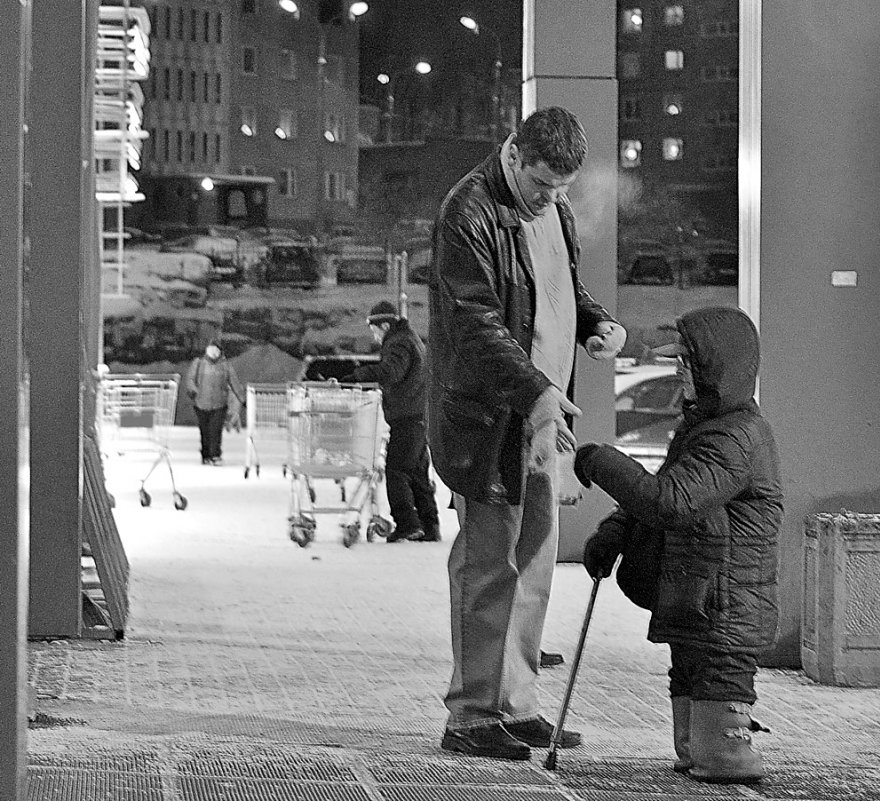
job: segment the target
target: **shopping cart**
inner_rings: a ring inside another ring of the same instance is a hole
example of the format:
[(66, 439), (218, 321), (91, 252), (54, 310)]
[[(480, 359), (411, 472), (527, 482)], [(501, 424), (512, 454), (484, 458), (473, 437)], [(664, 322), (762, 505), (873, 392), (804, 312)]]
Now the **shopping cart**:
[(173, 425), (180, 377), (178, 374), (106, 374), (102, 376), (98, 383), (96, 414), (101, 449), (105, 454), (114, 452), (120, 455), (131, 453), (147, 453), (156, 454), (151, 466), (141, 482), (139, 494), (141, 507), (149, 507), (152, 500), (144, 485), (162, 460), (167, 464), (171, 480), (175, 509), (186, 510), (188, 500), (176, 489), (168, 444), (170, 430)]
[[(290, 475), (289, 536), (303, 548), (315, 538), (317, 513), (336, 513), (341, 515), (342, 543), (349, 548), (360, 538), (361, 519), (368, 503), (371, 516), (366, 528), (366, 539), (371, 542), (377, 536), (387, 536), (391, 529), (390, 523), (379, 515), (377, 491), (384, 469), (386, 435), (381, 409), (381, 389), (370, 385), (343, 385), (331, 382), (290, 382), (287, 389), (288, 410), (287, 469)], [(330, 479), (344, 487), (346, 479), (356, 479), (356, 485), (351, 492), (344, 491), (339, 505), (315, 506), (314, 481), (318, 479)]]
[[(287, 383), (259, 383), (246, 385), (246, 442), (244, 472), (244, 479), (248, 478), (251, 468), (254, 468), (256, 476), (260, 476), (260, 460), (256, 442), (259, 432), (265, 432), (266, 436), (274, 441), (280, 440), (284, 446), (288, 421), (287, 404)], [(286, 474), (286, 464), (282, 464), (282, 472)]]

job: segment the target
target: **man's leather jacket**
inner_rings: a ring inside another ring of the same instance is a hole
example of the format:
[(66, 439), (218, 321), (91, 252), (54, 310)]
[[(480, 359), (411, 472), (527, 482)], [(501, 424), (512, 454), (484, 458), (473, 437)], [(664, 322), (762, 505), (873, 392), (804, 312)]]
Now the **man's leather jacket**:
[[(430, 376), (429, 403), (429, 438), (433, 461), (439, 476), (451, 490), (475, 501), (519, 504), (526, 467), (524, 422), (537, 398), (550, 382), (530, 361), (536, 300), (533, 268), (515, 204), (497, 152), (459, 181), (442, 203), (435, 227), (429, 288), (430, 318), (428, 347)], [(577, 298), (577, 341), (583, 346), (600, 321), (614, 321), (607, 311), (592, 299), (577, 277), (579, 249), (573, 213), (566, 197), (556, 201), (570, 259), (572, 286)]]

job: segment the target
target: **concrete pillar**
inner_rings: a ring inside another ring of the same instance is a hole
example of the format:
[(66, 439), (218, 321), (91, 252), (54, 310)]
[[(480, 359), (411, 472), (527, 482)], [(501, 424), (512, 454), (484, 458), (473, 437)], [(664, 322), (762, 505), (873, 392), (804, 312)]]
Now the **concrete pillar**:
[(0, 317), (0, 373), (5, 377), (0, 383), (0, 485), (0, 603), (0, 725), (0, 798), (18, 801), (26, 797), (26, 747), (27, 725), (26, 641), (28, 570), (28, 500), (27, 387), (22, 345), (23, 271), (23, 209), (26, 66), (30, 44), (30, 3), (0, 3), (0, 76), (0, 149), (0, 197), (5, 198), (0, 208)]
[(96, 29), (93, 3), (71, 3), (66, 0), (41, 0), (33, 9), (32, 72), (29, 90), (30, 124), (28, 162), (31, 181), (28, 228), (31, 246), (29, 291), (28, 350), (31, 372), (31, 475), (30, 636), (79, 636), (81, 625), (80, 573), (82, 474), (82, 380), (85, 363), (86, 342), (83, 326), (89, 272), (94, 266), (95, 229), (91, 109), (94, 75), (91, 57)]
[[(781, 543), (780, 574), (782, 617), (779, 644), (766, 663), (799, 666), (804, 516), (816, 512), (880, 512), (880, 424), (877, 417), (880, 406), (880, 274), (876, 265), (880, 248), (880, 165), (875, 144), (880, 123), (880, 20), (875, 0), (831, 4), (818, 0), (774, 0), (764, 3), (759, 17), (761, 27), (760, 266), (760, 315), (763, 352), (760, 391), (762, 409), (776, 431), (782, 463), (786, 513)], [(761, 3), (743, 0), (747, 9)]]
[[(586, 169), (571, 194), (582, 248), (581, 279), (591, 294), (613, 314), (616, 307), (617, 189), (617, 104), (618, 88), (615, 73), (616, 40), (615, 7), (613, 0), (599, 0), (589, 3), (574, 3), (569, 0), (524, 0), (523, 81), (523, 116), (540, 107), (560, 105), (576, 114), (586, 129), (590, 149)], [(613, 364), (591, 361), (581, 349), (578, 353), (575, 401), (585, 411), (574, 427), (579, 441), (613, 442), (615, 429), (613, 402)], [(577, 506), (560, 508), (560, 561), (580, 560), (585, 538), (613, 506), (608, 497), (596, 489), (586, 492)]]

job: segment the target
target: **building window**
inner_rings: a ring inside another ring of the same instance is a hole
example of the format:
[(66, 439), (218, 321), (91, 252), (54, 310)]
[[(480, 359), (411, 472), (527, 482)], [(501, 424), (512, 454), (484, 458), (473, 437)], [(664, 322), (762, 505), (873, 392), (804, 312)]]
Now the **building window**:
[(624, 8), (621, 13), (621, 25), (623, 33), (641, 33), (643, 26), (643, 14), (641, 8)]
[(223, 42), (223, 33), (222, 12), (218, 12), (216, 18), (215, 39), (218, 44)]
[(190, 71), (190, 96), (193, 103), (197, 102), (197, 75), (195, 71)]
[(165, 100), (170, 100), (171, 96), (171, 73), (169, 68), (164, 68), (163, 73), (163, 96)]
[(700, 24), (700, 36), (703, 38), (730, 38), (738, 35), (738, 22), (722, 20)]
[(343, 143), (346, 139), (345, 119), (342, 115), (331, 112), (325, 114), (323, 136), (326, 141), (332, 143)]
[(171, 157), (170, 146), (170, 133), (168, 129), (163, 129), (163, 158), (165, 162), (169, 162)]
[(280, 49), (280, 73), (282, 78), (288, 80), (294, 80), (298, 78), (297, 63), (297, 55), (293, 50), (287, 49)]
[(279, 122), (275, 130), (275, 134), (279, 139), (286, 140), (297, 136), (297, 121), (295, 111), (288, 109), (283, 109), (279, 111)]
[(707, 112), (704, 119), (706, 125), (714, 127), (734, 127), (738, 126), (738, 109), (715, 109)]
[(188, 150), (189, 154), (189, 160), (191, 164), (196, 161), (196, 132), (189, 132), (188, 142), (189, 146)]
[(241, 133), (247, 137), (254, 137), (257, 133), (257, 125), (255, 108), (251, 106), (243, 106), (241, 109), (241, 120), (240, 129)]
[(684, 53), (680, 50), (667, 50), (664, 55), (665, 59), (665, 68), (668, 70), (681, 70), (684, 66)]
[(682, 96), (677, 93), (663, 95), (663, 113), (668, 116), (679, 116), (683, 111), (683, 105)]
[(700, 70), (700, 79), (704, 82), (721, 82), (736, 81), (738, 78), (738, 66), (726, 65), (713, 65), (715, 66), (703, 67)]
[(244, 47), (242, 50), (242, 69), (245, 74), (252, 75), (256, 75), (257, 71), (257, 60), (256, 49), (252, 47)]
[(683, 6), (679, 4), (667, 5), (664, 11), (664, 24), (667, 26), (681, 26), (684, 22), (684, 10)]
[(324, 199), (328, 201), (344, 201), (346, 198), (345, 183), (345, 174), (341, 172), (325, 172), (324, 177)]
[(622, 140), (620, 144), (620, 163), (622, 167), (629, 168), (640, 166), (641, 164), (642, 143), (638, 140)]
[(203, 73), (203, 102), (208, 104), (210, 96), (210, 77), (208, 72)]
[(641, 100), (636, 97), (623, 97), (621, 104), (621, 115), (623, 120), (640, 120), (642, 116)]
[(683, 159), (683, 139), (671, 137), (665, 137), (662, 142), (662, 151), (663, 159), (667, 161), (676, 161)]
[(241, 14), (256, 14), (257, 10), (256, 5), (256, 0), (241, 0)]
[(203, 38), (205, 43), (210, 43), (210, 12), (205, 10), (203, 21)]
[(641, 71), (640, 64), (640, 55), (637, 53), (628, 52), (621, 54), (620, 58), (619, 67), (620, 77), (624, 79), (631, 79), (639, 77)]
[(191, 10), (190, 29), (190, 40), (194, 42), (197, 41), (198, 35), (198, 12), (195, 8)]
[(185, 38), (184, 27), (185, 29), (185, 13), (183, 8), (179, 8), (177, 18), (177, 39), (182, 40)]
[(184, 74), (182, 69), (177, 69), (177, 92), (176, 96), (178, 101), (182, 101), (184, 96)]
[(209, 136), (207, 132), (203, 132), (202, 137), (202, 161), (207, 163), (209, 156)]
[(215, 104), (221, 104), (222, 100), (222, 76), (218, 73), (215, 77)]
[(182, 132), (178, 130), (176, 133), (176, 155), (178, 163), (183, 161), (183, 136)]
[(221, 134), (217, 133), (215, 136), (215, 143), (214, 141), (215, 148), (214, 152), (215, 158), (215, 163), (220, 163), (221, 159), (221, 153), (222, 139)]
[(279, 194), (284, 197), (292, 198), (296, 196), (297, 190), (296, 171), (292, 168), (288, 168), (280, 171), (279, 175), (278, 186)]
[(165, 39), (171, 39), (172, 33), (172, 9), (166, 6), (164, 18), (165, 22), (164, 26), (165, 30)]

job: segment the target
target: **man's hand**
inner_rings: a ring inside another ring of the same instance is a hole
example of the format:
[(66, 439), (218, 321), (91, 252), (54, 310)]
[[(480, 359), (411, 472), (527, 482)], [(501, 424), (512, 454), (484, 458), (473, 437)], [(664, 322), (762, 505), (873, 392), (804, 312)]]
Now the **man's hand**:
[(573, 433), (566, 424), (563, 415), (568, 414), (579, 417), (582, 411), (569, 400), (561, 390), (552, 385), (546, 388), (536, 401), (528, 418), (531, 435), (531, 446), (530, 467), (541, 466), (549, 460), (552, 454), (559, 450), (572, 450), (578, 443)]
[(576, 476), (582, 485), (589, 489), (592, 486), (591, 475), (591, 462), (593, 454), (601, 447), (596, 443), (586, 443), (578, 448), (576, 454), (574, 461), (574, 471)]
[(598, 360), (609, 360), (617, 356), (624, 346), (627, 338), (626, 330), (619, 324), (608, 321), (602, 321), (596, 325), (596, 333), (588, 338), (586, 344), (587, 353), (592, 358)]
[(597, 532), (588, 538), (584, 546), (583, 563), (589, 575), (593, 578), (604, 578), (609, 576), (621, 551), (618, 543), (611, 538)]

